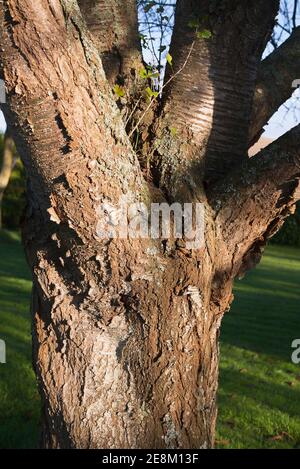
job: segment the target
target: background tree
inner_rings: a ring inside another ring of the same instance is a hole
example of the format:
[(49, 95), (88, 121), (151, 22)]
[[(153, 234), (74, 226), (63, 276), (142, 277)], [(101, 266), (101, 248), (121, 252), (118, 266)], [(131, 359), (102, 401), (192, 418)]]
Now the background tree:
[[(270, 116), (292, 91), (291, 83), (300, 73), (299, 29), (295, 28), (290, 39), (263, 62), (261, 57), (273, 30), (279, 6), (278, 0), (225, 0), (215, 1), (177, 0), (174, 27), (162, 97), (149, 86), (154, 78), (144, 66), (139, 39), (136, 3), (115, 1), (34, 0), (9, 0), (0, 3), (1, 33), (1, 75), (5, 80), (8, 97), (3, 109), (28, 175), (28, 204), (23, 232), (24, 245), (33, 276), (32, 312), (33, 320), (34, 363), (43, 402), (43, 446), (59, 448), (131, 447), (158, 448), (205, 448), (213, 446), (216, 415), (216, 398), (218, 375), (218, 340), (221, 318), (232, 302), (232, 283), (258, 262), (268, 239), (277, 231), (299, 198), (300, 126), (295, 128), (249, 161), (248, 149)], [(128, 202), (202, 202), (205, 207), (205, 247), (191, 252), (182, 240), (127, 239), (99, 240), (96, 235), (99, 203), (107, 201), (117, 205), (121, 196), (126, 196)], [(135, 109), (134, 101), (137, 93), (142, 93), (141, 106)]]
[[(21, 217), (24, 210), (25, 202), (25, 193), (26, 181), (24, 171), (24, 167), (18, 155), (13, 141), (7, 130), (4, 136), (0, 134), (0, 166), (2, 167), (7, 166), (7, 162), (4, 166), (5, 159), (9, 162), (8, 167), (11, 171), (8, 170), (6, 174), (6, 179), (7, 185), (2, 194), (1, 213), (2, 228), (6, 229), (19, 230)], [(10, 162), (12, 162), (12, 167), (11, 169)]]
[(3, 150), (2, 167), (0, 173), (0, 230), (2, 227), (2, 205), (4, 193), (8, 185), (13, 168), (15, 162), (14, 153), (14, 143), (8, 131), (7, 131), (4, 138), (3, 146)]

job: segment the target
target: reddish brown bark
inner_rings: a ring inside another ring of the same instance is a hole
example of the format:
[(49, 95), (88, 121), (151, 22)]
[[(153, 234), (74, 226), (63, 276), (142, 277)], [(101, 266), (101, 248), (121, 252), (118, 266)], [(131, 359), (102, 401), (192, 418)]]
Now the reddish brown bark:
[(141, 49), (139, 39), (137, 15), (136, 0), (127, 0), (125, 3), (121, 0), (79, 0), (78, 3), (89, 28), (95, 40), (95, 42), (100, 53), (107, 78), (111, 83), (115, 83), (117, 78), (131, 82), (138, 79), (138, 72), (142, 65)]
[[(179, 151), (170, 162), (164, 148), (161, 160), (164, 175), (174, 171), (168, 166), (179, 166), (179, 171), (187, 171), (181, 160), (188, 160), (187, 165), (192, 167), (192, 173), (200, 173), (200, 179), (210, 183), (221, 177), (242, 159), (247, 159), (249, 121), (251, 112), (256, 78), (260, 60), (266, 41), (270, 36), (274, 23), (274, 18), (278, 8), (278, 1), (248, 1), (246, 4), (238, 0), (226, 4), (226, 9), (222, 3), (213, 5), (208, 1), (199, 2), (195, 0), (178, 0), (176, 10), (176, 19), (171, 49), (174, 65), (173, 69), (169, 66), (167, 71), (166, 83), (174, 73), (176, 78), (169, 83), (164, 96), (163, 127), (176, 128), (179, 139), (193, 142), (193, 150), (185, 157)], [(197, 32), (210, 31), (211, 39), (197, 38)], [(183, 66), (182, 72), (175, 75)]]
[(210, 200), (216, 211), (216, 224), (218, 232), (218, 238), (224, 247), (222, 259), (222, 269), (228, 277), (242, 277), (246, 271), (254, 267), (259, 262), (268, 239), (276, 233), (290, 214), (294, 212), (295, 204), (300, 198), (299, 184), (300, 174), (300, 153), (299, 149), (300, 137), (300, 127), (299, 125), (282, 137), (240, 166), (226, 179), (214, 187), (210, 196)]
[[(298, 154), (294, 149), (298, 134), (293, 134), (289, 158), (283, 158), (285, 141), (272, 148), (278, 156), (273, 163), (269, 156), (246, 163), (244, 176), (240, 164), (245, 158), (238, 143), (241, 135), (232, 122), (221, 119), (223, 105), (243, 112), (250, 107), (250, 96), (255, 83), (243, 84), (231, 98), (222, 79), (222, 73), (232, 69), (228, 47), (215, 38), (210, 46), (200, 41), (197, 51), (207, 62), (202, 75), (208, 89), (217, 86), (221, 97), (215, 104), (218, 117), (214, 125), (215, 135), (203, 132), (203, 142), (189, 138), (191, 127), (181, 133), (182, 113), (173, 113), (171, 99), (176, 109), (179, 83), (193, 112), (193, 103), (185, 74), (170, 87), (161, 113), (152, 129), (155, 134), (155, 152), (153, 165), (156, 188), (144, 179), (140, 165), (131, 145), (102, 67), (97, 46), (91, 39), (76, 2), (64, 0), (13, 0), (0, 3), (1, 33), (1, 62), (8, 92), (8, 105), (4, 110), (26, 168), (29, 182), (28, 193), (29, 202), (23, 234), (28, 261), (33, 273), (33, 292), (32, 303), (34, 342), (34, 363), (43, 402), (43, 446), (54, 448), (205, 448), (213, 446), (216, 415), (216, 396), (218, 377), (218, 337), (221, 318), (232, 300), (233, 277), (253, 264), (257, 254), (250, 248), (270, 236), (272, 224), (278, 224), (297, 198), (294, 188), (298, 172)], [(96, 236), (99, 203), (106, 201), (116, 205), (124, 194), (129, 202), (142, 201), (148, 204), (152, 201), (174, 199), (180, 202), (203, 202), (205, 206), (205, 243), (201, 249), (189, 250), (183, 240), (101, 240)], [(194, 163), (209, 158), (208, 139), (215, 153), (227, 149), (224, 159), (233, 152), (232, 164), (236, 160), (236, 173), (220, 172), (227, 184), (203, 182), (205, 171), (195, 171)], [(255, 43), (248, 44), (245, 37), (245, 57), (254, 46), (261, 48), (275, 15), (275, 1)], [(179, 130), (175, 138), (170, 131), (171, 113)], [(216, 64), (222, 46), (227, 54), (221, 65)], [(207, 68), (216, 66), (212, 82), (208, 81)], [(247, 127), (242, 123), (243, 147), (247, 144)], [(280, 164), (280, 179), (275, 182), (274, 173)], [(235, 62), (240, 79), (244, 78), (241, 66)], [(224, 141), (217, 136), (218, 126), (224, 133)], [(184, 41), (178, 47), (178, 60), (180, 64), (180, 48), (187, 46)], [(194, 80), (200, 70), (195, 71), (192, 64), (191, 73)], [(255, 50), (254, 56), (258, 67), (259, 53)], [(234, 4), (242, 12), (242, 1)], [(231, 90), (235, 82), (225, 82)], [(238, 103), (245, 91), (245, 101)], [(230, 23), (226, 31), (230, 40)], [(203, 53), (209, 49), (211, 57)], [(251, 23), (256, 33), (253, 16)]]

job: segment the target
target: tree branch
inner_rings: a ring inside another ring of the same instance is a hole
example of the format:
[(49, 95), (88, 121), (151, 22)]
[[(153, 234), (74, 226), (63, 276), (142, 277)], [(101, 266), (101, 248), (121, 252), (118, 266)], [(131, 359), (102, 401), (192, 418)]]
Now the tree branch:
[(134, 78), (138, 69), (142, 66), (142, 60), (138, 28), (137, 11), (136, 0), (127, 0), (123, 2), (119, 0), (79, 0), (78, 3), (89, 28), (95, 39), (98, 49), (100, 52), (103, 64), (107, 77), (111, 83), (115, 83), (117, 77), (120, 76), (124, 79)]
[(255, 94), (249, 137), (250, 147), (258, 140), (263, 131), (263, 127), (278, 109), (291, 95), (296, 90), (292, 88), (293, 81), (300, 78), (300, 26), (293, 31), (293, 32), (287, 41), (286, 41), (263, 61), (259, 69)]
[(213, 205), (217, 212), (218, 239), (226, 247), (227, 255), (222, 260), (222, 269), (226, 271), (232, 276), (242, 275), (245, 271), (252, 267), (259, 261), (264, 247), (268, 239), (275, 234), (282, 225), (286, 217), (293, 212), (295, 203), (300, 199), (299, 181), (300, 177), (300, 124), (282, 137), (240, 166), (235, 173), (225, 180), (219, 186), (214, 188), (211, 198)]
[[(32, 192), (33, 206), (39, 207), (43, 218), (49, 206), (61, 213), (53, 218), (62, 220), (82, 235), (94, 239), (100, 193), (103, 198), (109, 197), (118, 203), (119, 197), (130, 189), (133, 194), (139, 194), (144, 186), (138, 162), (127, 137), (123, 123), (104, 74), (99, 54), (86, 31), (77, 3), (63, 0), (41, 0), (37, 3), (33, 0), (12, 0), (0, 3), (0, 45), (0, 60), (7, 91), (7, 105), (1, 106), (27, 171)], [(83, 213), (78, 210), (78, 203), (88, 195), (84, 206), (89, 208)]]
[[(181, 68), (189, 54), (192, 43), (196, 41), (186, 68), (167, 86), (163, 98), (161, 132), (166, 134), (166, 139), (170, 138), (170, 132), (163, 129), (175, 128), (180, 141), (189, 143), (189, 154), (166, 154), (165, 148), (173, 146), (168, 142), (164, 142), (162, 154), (158, 151), (157, 159), (159, 168), (157, 172), (163, 175), (159, 184), (173, 188), (175, 182), (166, 180), (172, 178), (172, 173), (183, 166), (183, 160), (193, 167), (192, 172), (197, 174), (208, 184), (220, 178), (239, 161), (247, 158), (249, 124), (253, 100), (257, 70), (265, 44), (271, 33), (279, 4), (277, 0), (266, 2), (262, 0), (245, 2), (238, 0), (230, 2), (226, 8), (222, 10), (222, 2), (216, 3), (213, 9), (210, 1), (177, 1), (175, 24), (170, 51), (173, 61), (173, 67), (167, 67), (166, 80)], [(207, 32), (212, 35), (208, 38), (201, 37), (201, 32)]]

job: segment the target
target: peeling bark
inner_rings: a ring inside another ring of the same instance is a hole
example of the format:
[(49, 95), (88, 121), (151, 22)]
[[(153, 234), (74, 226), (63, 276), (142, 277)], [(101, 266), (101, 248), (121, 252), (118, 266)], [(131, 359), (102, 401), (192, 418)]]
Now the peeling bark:
[[(162, 142), (157, 152), (155, 164), (161, 166), (160, 171), (162, 175), (160, 183), (169, 189), (174, 186), (174, 174), (177, 180), (176, 172), (186, 174), (189, 167), (192, 181), (195, 174), (208, 184), (222, 178), (234, 165), (247, 158), (248, 132), (257, 72), (263, 50), (272, 30), (279, 5), (279, 1), (248, 1), (247, 4), (239, 0), (214, 4), (208, 1), (203, 2), (181, 0), (177, 1), (175, 26), (171, 46), (174, 68), (167, 67), (166, 83), (174, 73), (176, 78), (170, 82), (166, 89), (161, 124)], [(188, 151), (184, 154), (181, 147), (179, 152), (168, 142), (170, 135), (169, 128), (176, 128), (178, 140), (187, 142)], [(197, 38), (195, 27), (190, 27), (195, 18), (198, 22), (198, 31), (209, 30), (213, 36), (209, 39)], [(196, 179), (195, 184), (200, 185)], [(183, 67), (182, 71), (175, 75)]]
[[(222, 317), (232, 301), (232, 284), (235, 276), (255, 261), (260, 239), (266, 240), (294, 202), (298, 170), (298, 130), (243, 166), (246, 155), (248, 129), (242, 113), (250, 108), (257, 63), (276, 10), (277, 2), (248, 2), (245, 11), (237, 0), (229, 9), (223, 42), (216, 22), (216, 36), (209, 45), (200, 39), (189, 74), (197, 81), (199, 105), (190, 98), (191, 89), (186, 89), (187, 75), (175, 80), (168, 90), (163, 111), (152, 127), (154, 138), (147, 140), (149, 147), (155, 142), (155, 155), (166, 159), (155, 165), (157, 188), (146, 182), (110, 89), (97, 46), (93, 41), (76, 2), (71, 0), (11, 0), (0, 3), (1, 35), (1, 71), (6, 83), (8, 103), (3, 109), (26, 169), (28, 180), (28, 204), (23, 234), (24, 245), (33, 276), (32, 300), (34, 364), (43, 404), (43, 446), (50, 448), (211, 448), (214, 443), (218, 373), (218, 335)], [(201, 249), (189, 250), (184, 240), (118, 239), (101, 240), (97, 235), (100, 203), (118, 204), (121, 196), (129, 203), (161, 201), (175, 199), (180, 202), (203, 202), (205, 206), (205, 244)], [(180, 89), (192, 113), (214, 97), (209, 111), (214, 115), (215, 127), (194, 128), (191, 120), (187, 129), (178, 106)], [(224, 151), (237, 171), (226, 179), (223, 161), (219, 161), (225, 185), (215, 183), (194, 163), (202, 159), (209, 166)], [(201, 95), (198, 73), (201, 65), (206, 90), (214, 89), (214, 96)], [(192, 39), (187, 33), (184, 44), (178, 44), (178, 67)], [(238, 58), (231, 59), (230, 46), (238, 39), (240, 43)], [(267, 15), (261, 29), (255, 24), (264, 11)], [(230, 109), (235, 109), (242, 120), (240, 129)], [(241, 14), (249, 19), (243, 36)], [(104, 8), (103, 22), (109, 24), (108, 11)], [(212, 69), (212, 82), (207, 81), (208, 67)], [(175, 31), (185, 27), (179, 18)], [(178, 128), (177, 136), (172, 135), (171, 125)], [(196, 3), (185, 2), (187, 7)]]
[[(167, 257), (162, 242), (138, 241), (102, 241), (96, 238), (97, 206), (104, 200), (117, 203), (120, 196), (147, 201), (149, 194), (103, 74), (98, 56), (82, 30), (77, 12), (58, 2), (40, 2), (38, 9), (35, 2), (29, 0), (6, 4), (5, 18), (10, 18), (9, 30), (2, 28), (3, 62), (10, 107), (4, 111), (12, 129), (29, 178), (27, 219), (23, 234), (28, 261), (33, 273), (34, 363), (44, 406), (43, 433), (43, 446), (52, 448), (139, 447), (208, 447), (213, 446), (218, 355), (217, 340), (220, 312), (210, 305), (210, 286), (212, 275), (211, 252), (196, 253), (194, 259), (174, 247)], [(25, 31), (21, 21), (25, 13), (28, 21)], [(188, 379), (189, 385), (188, 395), (184, 384)]]
[(125, 2), (121, 0), (79, 0), (78, 3), (89, 28), (95, 39), (97, 47), (101, 55), (102, 60), (106, 75), (110, 83), (115, 83), (117, 77), (121, 78), (127, 82), (137, 80), (138, 75), (138, 71), (142, 66), (142, 60), (138, 29), (137, 12), (136, 0), (128, 0)]
[(300, 178), (300, 127), (299, 125), (282, 137), (253, 157), (234, 171), (230, 176), (219, 185), (213, 188), (211, 196), (211, 201), (216, 210), (216, 225), (218, 232), (218, 240), (223, 240), (224, 250), (222, 258), (222, 270), (226, 271), (229, 277), (243, 276), (246, 271), (254, 267), (259, 262), (268, 239), (276, 233), (290, 214), (294, 212), (296, 203), (300, 198), (299, 182)]

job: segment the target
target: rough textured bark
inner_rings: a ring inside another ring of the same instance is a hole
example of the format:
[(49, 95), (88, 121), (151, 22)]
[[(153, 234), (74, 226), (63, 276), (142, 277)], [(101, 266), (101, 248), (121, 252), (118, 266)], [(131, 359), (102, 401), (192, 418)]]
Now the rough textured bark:
[(292, 87), (294, 80), (300, 80), (300, 27), (293, 30), (293, 32), (287, 41), (285, 42), (262, 62), (259, 68), (255, 93), (249, 136), (249, 147), (251, 147), (259, 138), (263, 131), (263, 128), (272, 116), (285, 101), (289, 98), (294, 90)]
[[(6, 117), (15, 133), (17, 143), (29, 176), (29, 203), (24, 239), (28, 260), (34, 275), (34, 284), (32, 308), (34, 320), (34, 361), (45, 409), (43, 443), (47, 447), (130, 447), (212, 446), (217, 365), (217, 318), (209, 306), (210, 257), (201, 253), (201, 262), (208, 275), (200, 275), (197, 257), (191, 261), (175, 251), (166, 258), (162, 244), (134, 242), (100, 242), (96, 236), (98, 204), (107, 199), (116, 203), (122, 194), (147, 200), (149, 191), (141, 178), (139, 167), (125, 134), (122, 122), (105, 81), (98, 55), (82, 33), (78, 35), (80, 20), (77, 10), (62, 9), (60, 2), (41, 2), (38, 9), (35, 3), (29, 1), (6, 4), (5, 15), (10, 18), (9, 32), (4, 28), (2, 38), (4, 71), (9, 99), (9, 109), (5, 109)], [(30, 20), (24, 34), (22, 19), (24, 12)], [(200, 278), (206, 283), (201, 290), (194, 291)], [(80, 83), (73, 79), (80, 68)], [(188, 378), (189, 394), (183, 385)], [(58, 74), (54, 64), (64, 73)]]
[[(139, 130), (140, 134), (148, 135), (148, 131), (153, 119), (153, 112), (147, 114), (147, 119), (141, 119), (147, 104), (144, 96), (140, 96), (146, 87), (145, 80), (141, 79), (140, 72), (145, 66), (143, 59), (138, 28), (137, 5), (136, 0), (94, 0), (79, 0), (78, 4), (100, 55), (105, 74), (111, 86), (117, 84), (122, 87), (123, 96), (121, 100), (116, 96), (128, 133), (135, 127), (136, 123), (140, 121)], [(132, 137), (133, 142), (137, 140), (135, 131)], [(138, 147), (142, 147), (141, 140)]]
[(259, 262), (268, 239), (276, 233), (290, 214), (294, 212), (296, 203), (300, 197), (299, 185), (300, 173), (300, 125), (293, 129), (239, 167), (226, 179), (214, 187), (210, 196), (210, 200), (216, 211), (216, 224), (218, 232), (218, 239), (224, 241), (224, 249), (222, 259), (222, 268), (228, 277), (242, 277), (246, 271), (254, 267)]
[[(161, 132), (162, 136), (154, 160), (154, 166), (159, 166), (160, 185), (166, 185), (167, 190), (178, 186), (177, 180), (183, 178), (186, 186), (186, 173), (191, 172), (190, 180), (196, 178), (195, 185), (199, 187), (199, 180), (207, 184), (214, 182), (240, 161), (247, 158), (248, 132), (257, 72), (262, 53), (267, 40), (270, 36), (278, 6), (278, 1), (250, 1), (246, 4), (238, 0), (219, 4), (207, 1), (201, 2), (194, 0), (178, 0), (176, 10), (176, 19), (171, 48), (174, 66), (168, 68), (165, 81), (170, 83), (166, 88), (162, 112)], [(212, 36), (210, 39), (197, 38), (196, 29), (190, 25), (198, 21), (197, 31), (209, 30)], [(175, 128), (177, 137), (181, 144), (178, 152), (178, 145), (170, 144), (170, 128)], [(176, 77), (169, 81), (172, 74)], [(175, 73), (183, 68), (181, 72)]]
[(7, 186), (9, 182), (14, 163), (14, 143), (8, 131), (7, 131), (4, 138), (4, 148), (2, 166), (0, 174), (0, 229), (2, 226), (2, 205), (4, 193)]
[[(164, 165), (156, 165), (157, 181), (164, 181), (156, 188), (143, 178), (141, 167), (133, 150), (104, 72), (96, 44), (92, 40), (75, 0), (12, 0), (0, 2), (1, 34), (1, 72), (5, 79), (8, 97), (4, 110), (28, 175), (28, 205), (23, 235), (28, 261), (33, 273), (33, 292), (32, 296), (34, 363), (43, 403), (43, 447), (54, 448), (204, 448), (213, 447), (216, 416), (216, 398), (218, 371), (218, 338), (221, 319), (232, 300), (232, 284), (243, 263), (249, 268), (257, 253), (250, 250), (261, 236), (265, 240), (271, 234), (270, 225), (279, 223), (297, 197), (294, 190), (298, 171), (298, 155), (294, 149), (298, 134), (292, 138), (288, 156), (284, 158), (284, 140), (273, 148), (278, 158), (263, 157), (261, 165), (254, 158), (243, 176), (241, 147), (246, 151), (247, 127), (244, 121), (238, 131), (232, 112), (222, 119), (224, 106), (231, 106), (238, 112), (250, 108), (250, 94), (254, 89), (256, 62), (275, 15), (275, 2), (268, 2), (264, 27), (258, 31), (255, 25), (258, 13), (263, 14), (265, 2), (247, 2), (246, 12), (242, 9), (243, 2), (233, 2), (237, 9), (230, 7), (230, 17), (251, 16), (244, 36), (240, 29), (246, 24), (239, 20), (226, 22), (223, 69), (216, 66), (221, 48), (216, 37), (210, 46), (202, 41), (197, 53), (207, 61), (209, 51), (211, 64), (204, 64), (203, 79), (208, 90), (216, 88), (215, 103), (211, 102), (210, 120), (216, 113), (216, 123), (209, 122), (205, 131), (190, 125), (186, 135), (192, 130), (192, 143), (184, 136), (182, 115), (178, 110), (177, 86), (185, 94), (184, 82), (169, 89), (162, 111), (156, 122), (157, 138), (165, 147), (167, 159), (173, 154), (194, 158), (202, 147), (205, 160), (209, 139), (215, 153), (226, 151), (238, 167), (223, 189), (221, 183), (203, 185), (200, 172), (193, 180), (187, 164), (183, 161), (182, 177), (175, 188), (165, 182)], [(202, 201), (205, 205), (205, 243), (201, 249), (189, 250), (184, 240), (117, 239), (102, 240), (97, 237), (100, 203), (117, 204), (123, 195), (129, 203), (168, 200), (176, 196), (179, 202)], [(229, 47), (237, 38), (244, 39), (242, 50), (250, 60), (244, 64), (252, 79), (233, 93), (234, 84), (225, 72), (235, 67), (241, 80), (246, 79), (238, 61), (229, 60)], [(178, 136), (172, 140), (164, 137), (170, 123), (172, 92)], [(243, 221), (247, 221), (247, 239), (237, 239), (230, 230), (234, 216), (237, 224), (233, 231), (242, 234)], [(200, 93), (198, 113), (210, 97)], [(281, 161), (280, 178), (277, 183), (274, 174)], [(188, 86), (187, 105), (194, 109)], [(210, 82), (207, 75), (208, 66), (213, 71)], [(250, 229), (256, 222), (255, 237)], [(198, 77), (192, 66), (191, 77)], [(163, 145), (155, 150), (162, 155)], [(230, 24), (235, 32), (231, 38)], [(259, 34), (258, 42), (251, 40)]]
[(79, 0), (78, 3), (89, 28), (95, 39), (95, 42), (101, 55), (102, 61), (107, 77), (111, 83), (114, 83), (118, 77), (124, 80), (131, 82), (138, 79), (138, 71), (142, 65), (141, 48), (139, 39), (136, 0), (128, 0), (125, 2), (122, 0)]

